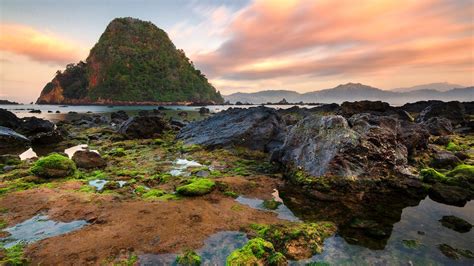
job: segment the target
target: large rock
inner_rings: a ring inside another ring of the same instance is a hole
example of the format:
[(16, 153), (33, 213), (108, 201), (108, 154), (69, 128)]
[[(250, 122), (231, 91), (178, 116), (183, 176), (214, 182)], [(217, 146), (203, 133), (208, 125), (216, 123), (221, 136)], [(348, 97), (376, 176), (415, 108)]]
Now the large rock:
[(418, 122), (423, 122), (427, 121), (431, 118), (436, 117), (443, 117), (451, 121), (452, 125), (457, 125), (462, 124), (466, 122), (466, 116), (465, 109), (463, 104), (457, 101), (452, 101), (450, 102), (436, 102), (430, 105), (423, 110), (419, 115), (416, 120)]
[(22, 123), (19, 129), (17, 130), (28, 136), (31, 136), (38, 133), (49, 132), (53, 131), (55, 127), (55, 126), (52, 122), (42, 119), (34, 117), (28, 117), (22, 119)]
[(444, 169), (453, 168), (457, 165), (461, 163), (461, 160), (454, 154), (448, 151), (437, 151), (434, 155), (432, 160), (431, 162), (431, 166), (435, 168), (439, 168)]
[(5, 154), (8, 152), (15, 152), (23, 150), (30, 146), (30, 140), (24, 136), (8, 128), (0, 126), (0, 152), (1, 154)]
[(269, 151), (273, 150), (281, 145), (283, 141), (284, 123), (280, 115), (273, 109), (265, 107), (256, 107), (247, 109), (230, 109), (219, 113), (205, 120), (192, 123), (183, 128), (176, 138), (183, 140), (187, 144), (197, 144), (212, 148), (239, 146), (246, 147), (254, 150)]
[(440, 103), (442, 103), (442, 101), (436, 100), (431, 100), (427, 101), (420, 101), (412, 103), (407, 103), (400, 107), (400, 109), (404, 110), (411, 113), (419, 113), (423, 111), (424, 109), (433, 104)]
[(128, 120), (129, 118), (128, 114), (124, 111), (123, 110), (119, 110), (119, 111), (111, 113), (111, 118), (112, 122), (117, 124), (122, 122)]
[(33, 146), (34, 145), (45, 145), (56, 144), (64, 140), (64, 136), (62, 132), (59, 130), (52, 130), (54, 131), (46, 132), (42, 132), (37, 134), (30, 137)]
[(428, 131), (423, 125), (409, 122), (403, 120), (398, 128), (398, 132), (397, 136), (399, 141), (407, 148), (409, 158), (416, 155), (418, 151), (424, 150), (428, 147), (429, 139), (430, 135)]
[(447, 119), (442, 117), (432, 117), (426, 121), (422, 122), (422, 124), (428, 131), (431, 135), (438, 136), (442, 136), (449, 135), (453, 134), (453, 128), (450, 120)]
[(344, 117), (348, 118), (356, 114), (369, 113), (374, 115), (385, 116), (393, 116), (401, 120), (408, 121), (413, 121), (413, 118), (406, 111), (392, 107), (388, 103), (380, 101), (357, 101), (355, 102), (346, 102), (342, 103), (340, 113)]
[(439, 183), (434, 184), (429, 190), (429, 194), (430, 198), (438, 202), (446, 204), (451, 205), (462, 207), (471, 199), (471, 192), (464, 188), (456, 186), (452, 186)]
[(273, 154), (273, 158), (287, 165), (302, 169), (308, 174), (314, 176), (323, 176), (358, 177), (373, 176), (382, 177), (394, 174), (410, 174), (406, 168), (407, 160), (407, 149), (403, 144), (397, 141), (397, 130), (399, 126), (398, 120), (390, 117), (376, 116), (368, 114), (358, 114), (350, 118), (348, 122), (343, 116), (310, 116), (297, 123), (290, 131), (281, 149)]
[(129, 138), (151, 138), (155, 137), (159, 135), (164, 131), (170, 128), (168, 123), (160, 116), (136, 116), (129, 119), (122, 124), (119, 129), (119, 133), (123, 134)]
[(0, 126), (6, 127), (8, 128), (15, 129), (19, 127), (21, 123), (21, 120), (14, 114), (13, 113), (6, 110), (0, 108)]
[(86, 151), (80, 150), (81, 151), (76, 151), (73, 156), (72, 159), (75, 163), (77, 167), (82, 168), (88, 169), (97, 168), (101, 168), (105, 167), (107, 163), (106, 162), (98, 153), (90, 151)]

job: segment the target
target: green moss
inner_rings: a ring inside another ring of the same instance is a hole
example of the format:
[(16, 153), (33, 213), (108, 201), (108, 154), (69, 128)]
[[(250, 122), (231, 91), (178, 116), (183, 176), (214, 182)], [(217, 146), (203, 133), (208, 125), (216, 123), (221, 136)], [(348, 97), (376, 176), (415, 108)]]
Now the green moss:
[(0, 229), (3, 229), (7, 227), (8, 225), (8, 223), (2, 219), (0, 219)]
[(30, 169), (32, 173), (38, 176), (48, 178), (56, 178), (72, 176), (76, 172), (76, 167), (73, 161), (66, 157), (59, 154), (54, 153), (52, 154), (41, 158), (37, 161), (35, 163)]
[(189, 184), (181, 186), (176, 189), (177, 193), (187, 196), (199, 196), (204, 195), (209, 193), (213, 190), (215, 186), (215, 182), (209, 179), (205, 178), (193, 178), (195, 179), (191, 179)]
[(461, 165), (456, 166), (455, 168), (446, 174), (446, 176), (457, 179), (460, 178), (471, 180), (474, 178), (474, 166), (472, 165), (461, 164)]
[(226, 259), (226, 265), (262, 265), (266, 261), (270, 262), (270, 258), (274, 255), (272, 261), (280, 261), (284, 259), (284, 256), (276, 255), (275, 249), (271, 243), (261, 238), (257, 237), (248, 241), (246, 245), (239, 249), (234, 250)]
[(243, 210), (243, 206), (239, 204), (234, 204), (236, 205), (231, 206), (231, 210), (234, 211), (238, 212)]
[(146, 199), (151, 199), (163, 196), (165, 193), (164, 191), (156, 189), (151, 189), (143, 193), (142, 197)]
[(281, 204), (281, 202), (278, 202), (274, 200), (276, 199), (272, 199), (270, 200), (264, 200), (263, 203), (264, 208), (271, 210), (276, 210)]
[(420, 242), (417, 240), (402, 240), (403, 245), (407, 248), (413, 249), (417, 249), (420, 245)]
[(448, 143), (446, 147), (446, 150), (454, 152), (457, 151), (461, 151), (462, 149), (459, 145), (452, 141)]
[(18, 179), (13, 181), (7, 182), (4, 183), (5, 186), (1, 188), (0, 189), (0, 195), (2, 195), (8, 193), (17, 191), (21, 191), (30, 189), (34, 188), (38, 186), (37, 184), (31, 182), (27, 182), (22, 178), (23, 179)]
[(287, 265), (287, 260), (285, 256), (282, 253), (278, 252), (274, 252), (268, 259), (268, 264), (271, 265), (276, 265), (274, 266), (281, 265)]
[(230, 190), (226, 191), (223, 193), (223, 194), (230, 197), (235, 198), (237, 198), (239, 196), (236, 192), (232, 191), (228, 191)]
[(189, 250), (187, 251), (186, 251), (181, 255), (177, 256), (176, 261), (177, 264), (180, 265), (185, 265), (194, 266), (201, 265), (201, 258), (195, 251)]
[(24, 255), (24, 245), (22, 244), (17, 244), (9, 248), (5, 249), (5, 255), (4, 257), (0, 259), (0, 264), (3, 265), (10, 265), (14, 266), (18, 265), (26, 265), (28, 261)]
[(92, 193), (96, 192), (96, 188), (92, 186), (88, 185), (84, 185), (78, 190), (81, 192), (88, 193)]
[(124, 148), (118, 147), (113, 149), (107, 154), (109, 155), (117, 157), (121, 157), (126, 155), (125, 150)]
[(439, 172), (432, 168), (425, 168), (427, 169), (423, 169), (420, 171), (420, 175), (424, 182), (428, 183), (441, 182), (445, 182), (447, 179), (447, 177), (443, 174)]
[(333, 223), (327, 222), (319, 222), (317, 223), (295, 223), (277, 224), (265, 226), (261, 225), (251, 225), (250, 229), (254, 231), (258, 236), (272, 243), (277, 251), (283, 253), (286, 257), (295, 258), (293, 254), (294, 250), (287, 250), (287, 244), (291, 241), (295, 241), (298, 243), (302, 243), (299, 247), (299, 249), (303, 249), (312, 254), (322, 253), (323, 242), (325, 239), (335, 233), (336, 227)]

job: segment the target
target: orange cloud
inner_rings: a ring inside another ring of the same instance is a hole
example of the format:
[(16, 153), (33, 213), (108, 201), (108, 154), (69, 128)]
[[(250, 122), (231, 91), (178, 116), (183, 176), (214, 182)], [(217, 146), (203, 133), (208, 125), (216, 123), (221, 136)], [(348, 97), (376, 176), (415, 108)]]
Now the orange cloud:
[(65, 65), (64, 64), (76, 62), (84, 56), (84, 50), (80, 46), (62, 38), (49, 33), (42, 32), (27, 26), (15, 24), (0, 24), (0, 51), (4, 51), (26, 56), (31, 59), (40, 62)]
[(274, 1), (259, 0), (253, 3), (235, 17), (228, 31), (231, 37), (216, 50), (210, 53), (198, 55), (193, 59), (210, 77), (234, 80), (277, 78), (283, 76), (308, 75), (316, 76), (376, 73), (402, 67), (408, 68), (445, 67), (447, 72), (454, 69), (473, 70), (474, 25), (472, 24), (473, 6), (470, 0), (368, 0), (360, 1), (346, 0), (334, 1), (330, 0), (310, 1), (299, 0), (283, 1), (284, 5), (279, 5)]

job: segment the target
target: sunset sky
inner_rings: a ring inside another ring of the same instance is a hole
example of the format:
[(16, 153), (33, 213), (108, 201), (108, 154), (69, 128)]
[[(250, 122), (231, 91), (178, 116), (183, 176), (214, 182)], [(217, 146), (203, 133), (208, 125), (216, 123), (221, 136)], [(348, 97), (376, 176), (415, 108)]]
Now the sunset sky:
[(261, 1), (201, 1), (95, 0), (71, 1), (31, 0), (0, 0), (0, 98), (26, 102), (34, 101), (46, 83), (52, 79), (56, 71), (64, 68), (66, 64), (84, 60), (106, 26), (113, 18), (129, 16), (152, 22), (167, 32), (177, 48), (181, 48), (208, 77), (215, 87), (224, 94), (274, 89), (285, 89), (306, 92), (334, 87), (341, 83), (358, 82), (384, 89), (444, 81), (468, 86), (474, 84), (474, 5), (472, 0), (333, 0), (309, 1), (287, 0)]

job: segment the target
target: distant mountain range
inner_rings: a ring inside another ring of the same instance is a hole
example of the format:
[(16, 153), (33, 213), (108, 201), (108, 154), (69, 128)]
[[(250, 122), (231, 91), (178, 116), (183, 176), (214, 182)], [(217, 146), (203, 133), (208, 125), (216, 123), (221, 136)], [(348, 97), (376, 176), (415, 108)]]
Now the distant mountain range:
[(419, 90), (435, 90), (444, 92), (447, 91), (457, 88), (464, 88), (465, 86), (460, 85), (446, 82), (442, 82), (440, 83), (436, 83), (424, 84), (411, 87), (399, 88), (391, 89), (391, 91), (402, 92), (407, 92)]
[(277, 90), (273, 91), (269, 90), (252, 93), (235, 93), (230, 95), (224, 96), (224, 100), (234, 103), (238, 102), (245, 103), (261, 104), (270, 102), (275, 103), (279, 102), (283, 99), (290, 103), (341, 103), (345, 101), (349, 101), (370, 100), (374, 101), (379, 100), (387, 102), (393, 105), (401, 105), (408, 102), (414, 102), (424, 100), (437, 100), (450, 101), (454, 100), (467, 101), (474, 101), (474, 87), (456, 88), (445, 89), (449, 86), (456, 86), (458, 85), (445, 83), (434, 83), (430, 89), (429, 85), (422, 85), (409, 88), (403, 88), (391, 90), (383, 90), (362, 84), (358, 83), (348, 83), (329, 89), (305, 93), (299, 93), (294, 91), (284, 90)]

